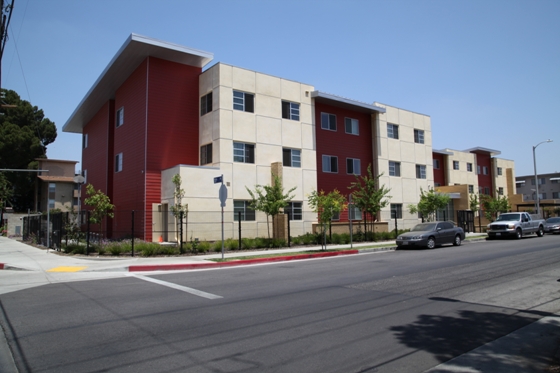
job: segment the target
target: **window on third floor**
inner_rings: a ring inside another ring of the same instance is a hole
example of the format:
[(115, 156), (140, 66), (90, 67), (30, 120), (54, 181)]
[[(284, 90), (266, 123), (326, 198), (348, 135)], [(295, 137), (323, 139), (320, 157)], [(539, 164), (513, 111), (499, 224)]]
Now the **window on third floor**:
[(336, 116), (333, 114), (325, 113), (321, 113), (321, 128), (327, 130), (335, 131), (337, 130), (336, 123)]
[(414, 129), (414, 139), (415, 143), (424, 144), (424, 131), (422, 130)]
[(290, 102), (286, 101), (282, 101), (282, 118), (287, 119), (298, 121), (300, 120), (300, 104), (298, 103)]
[(399, 130), (398, 125), (387, 123), (387, 134), (388, 138), (397, 139), (399, 139)]
[(254, 95), (249, 93), (233, 90), (233, 109), (241, 111), (249, 112), (254, 113)]
[(359, 123), (357, 119), (347, 118), (345, 118), (345, 132), (349, 134), (358, 135), (359, 135)]
[(213, 109), (213, 101), (212, 92), (209, 92), (209, 93), (201, 97), (200, 106), (200, 115), (202, 116), (212, 111)]

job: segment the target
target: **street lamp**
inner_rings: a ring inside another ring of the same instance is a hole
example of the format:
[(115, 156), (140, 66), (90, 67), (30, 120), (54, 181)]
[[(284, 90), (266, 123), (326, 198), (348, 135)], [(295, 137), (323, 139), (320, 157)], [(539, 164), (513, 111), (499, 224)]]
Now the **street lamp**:
[(535, 151), (537, 147), (541, 144), (545, 143), (549, 143), (553, 141), (554, 140), (549, 139), (545, 141), (543, 141), (534, 146), (533, 147), (533, 154), (534, 168), (535, 180), (536, 200), (536, 214), (540, 216), (539, 193), (538, 180), (536, 164), (536, 160)]

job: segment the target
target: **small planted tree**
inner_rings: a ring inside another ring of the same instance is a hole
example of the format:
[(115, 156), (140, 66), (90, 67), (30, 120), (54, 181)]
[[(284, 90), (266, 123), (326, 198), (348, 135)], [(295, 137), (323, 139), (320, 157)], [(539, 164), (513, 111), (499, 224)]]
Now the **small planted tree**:
[(477, 195), (473, 193), (473, 194), (470, 195), (469, 200), (469, 206), (470, 210), (474, 211), (478, 211), (480, 207), (480, 201), (478, 195)]
[(481, 195), (480, 199), (481, 201), (481, 205), (484, 211), (484, 215), (490, 222), (496, 219), (498, 214), (501, 213), (507, 212), (512, 209), (507, 196), (501, 196), (497, 194), (497, 197), (492, 197), (489, 195)]
[(106, 195), (100, 190), (96, 191), (92, 184), (88, 184), (86, 187), (86, 193), (88, 197), (84, 201), (85, 205), (92, 207), (90, 211), (90, 222), (94, 224), (98, 224), (100, 227), (102, 237), (103, 235), (103, 228), (101, 223), (105, 217), (114, 217), (113, 211), (115, 206), (110, 202), (110, 198)]
[[(180, 174), (175, 174), (172, 178), (172, 182), (174, 185), (174, 205), (170, 207), (171, 212), (175, 218), (176, 226), (176, 238), (181, 241), (183, 237), (179, 237), (179, 233), (183, 218), (187, 219), (188, 213), (188, 204), (183, 204), (183, 200), (185, 195), (185, 191), (181, 187), (182, 180)], [(181, 249), (182, 247), (182, 241), (181, 244)]]
[(356, 181), (351, 183), (349, 189), (353, 190), (352, 195), (354, 205), (371, 216), (371, 230), (373, 233), (373, 224), (379, 211), (380, 211), (388, 205), (392, 197), (388, 195), (390, 188), (387, 188), (383, 185), (379, 187), (379, 179), (383, 174), (374, 176), (372, 170), (372, 165), (369, 164), (366, 176), (356, 177)]
[(254, 191), (253, 191), (246, 187), (247, 190), (251, 197), (250, 207), (256, 211), (260, 211), (265, 213), (267, 220), (268, 237), (270, 240), (269, 216), (275, 217), (274, 216), (280, 213), (281, 209), (288, 205), (288, 202), (294, 198), (294, 194), (290, 194), (297, 188), (293, 187), (285, 193), (282, 183), (282, 179), (278, 175), (273, 175), (273, 185), (270, 186), (266, 185), (256, 185)]
[(345, 210), (347, 206), (346, 198), (336, 189), (328, 194), (321, 190), (320, 192), (314, 191), (311, 194), (308, 199), (308, 204), (313, 211), (318, 214), (318, 220), (320, 228), (320, 233), (323, 238), (322, 245), (322, 249), (326, 249), (326, 232), (330, 225), (333, 217)]
[(420, 195), (420, 199), (417, 205), (412, 204), (408, 206), (410, 214), (415, 214), (419, 213), (428, 221), (435, 221), (436, 217), (436, 212), (441, 209), (445, 208), (448, 204), (450, 200), (449, 196), (445, 194), (436, 192), (433, 188), (429, 188), (426, 192), (420, 187), (421, 194)]

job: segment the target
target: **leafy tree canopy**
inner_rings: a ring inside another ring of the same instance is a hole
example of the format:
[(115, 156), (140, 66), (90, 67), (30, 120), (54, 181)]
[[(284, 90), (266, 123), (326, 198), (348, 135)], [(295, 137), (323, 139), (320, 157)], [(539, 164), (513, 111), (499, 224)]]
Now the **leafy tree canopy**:
[(391, 196), (388, 195), (390, 188), (387, 188), (383, 185), (379, 187), (379, 179), (383, 174), (376, 176), (373, 175), (371, 163), (369, 164), (367, 170), (367, 176), (356, 177), (356, 181), (351, 183), (349, 189), (354, 191), (352, 194), (353, 204), (361, 210), (369, 214), (375, 219), (378, 212), (385, 208), (389, 203)]
[(322, 189), (320, 192), (314, 191), (308, 196), (308, 205), (314, 212), (318, 214), (318, 219), (321, 229), (321, 234), (323, 237), (323, 244), (326, 248), (326, 242), (325, 237), (326, 231), (330, 225), (333, 217), (346, 209), (347, 207), (346, 197), (341, 194), (336, 188), (333, 192), (325, 193)]
[[(55, 141), (57, 134), (55, 123), (46, 118), (42, 110), (26, 101), (21, 99), (15, 91), (2, 89), (4, 96), (0, 110), (0, 168), (11, 169), (37, 169), (38, 163), (35, 158), (46, 158), (46, 152), (47, 146)], [(5, 172), (6, 179), (13, 186), (13, 194), (9, 201), (16, 211), (23, 211), (33, 207), (36, 174), (28, 172)]]
[(114, 217), (113, 211), (115, 206), (110, 202), (110, 198), (106, 195), (100, 190), (96, 191), (92, 184), (88, 184), (86, 187), (86, 192), (88, 197), (84, 200), (85, 205), (92, 207), (90, 214), (90, 222), (94, 224), (99, 224), (102, 228), (101, 224), (103, 219), (107, 216)]
[(449, 195), (436, 192), (433, 188), (429, 188), (426, 192), (420, 187), (421, 193), (419, 203), (416, 205), (409, 205), (409, 212), (412, 214), (420, 213), (427, 221), (434, 221), (436, 212), (441, 209), (445, 208), (448, 204), (450, 200)]
[(481, 195), (480, 197), (481, 205), (484, 211), (484, 214), (487, 219), (491, 221), (497, 217), (498, 213), (502, 213), (507, 212), (512, 209), (507, 196), (501, 196), (497, 194), (496, 198), (488, 195)]

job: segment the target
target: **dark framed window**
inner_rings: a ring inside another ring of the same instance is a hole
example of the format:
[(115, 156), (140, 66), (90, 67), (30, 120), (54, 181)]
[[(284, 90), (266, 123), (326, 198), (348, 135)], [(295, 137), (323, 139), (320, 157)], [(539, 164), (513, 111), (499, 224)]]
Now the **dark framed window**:
[(200, 104), (200, 115), (202, 116), (213, 110), (213, 99), (212, 92), (210, 92), (204, 96), (201, 97)]
[(325, 113), (321, 113), (321, 127), (322, 129), (335, 131), (337, 130), (336, 123), (336, 116), (333, 114)]
[(212, 143), (211, 143), (201, 146), (200, 151), (200, 165), (210, 164), (213, 163), (212, 158)]
[(455, 170), (459, 170), (459, 161), (453, 161), (453, 169)]
[(391, 216), (392, 219), (398, 218), (396, 219), (402, 219), (402, 204), (390, 204)]
[(300, 117), (300, 104), (298, 103), (290, 102), (286, 101), (282, 101), (282, 118), (287, 119), (289, 119), (299, 121)]
[(115, 160), (115, 172), (119, 172), (123, 170), (123, 153), (120, 153), (116, 155)]
[(503, 187), (499, 187), (498, 190), (498, 194), (500, 195), (504, 195), (504, 189)]
[(118, 109), (116, 113), (116, 127), (119, 127), (124, 124), (124, 107), (122, 107)]
[(233, 205), (234, 203), (234, 221), (239, 221), (239, 217), (241, 221), (255, 221), (255, 210), (251, 209), (249, 201), (241, 200), (234, 200)]
[(474, 186), (472, 185), (468, 185), (469, 194), (470, 193), (474, 193)]
[(426, 166), (424, 165), (416, 165), (416, 177), (419, 179), (426, 179)]
[(433, 159), (433, 167), (434, 169), (438, 169), (440, 168), (440, 164), (439, 159)]
[(424, 144), (424, 130), (419, 130), (415, 129), (414, 132), (414, 139), (415, 143)]
[(352, 204), (348, 206), (348, 211), (349, 219), (352, 220), (362, 220), (362, 211), (356, 206)]
[(238, 91), (233, 91), (233, 109), (253, 113), (254, 111), (254, 94)]
[(345, 131), (346, 133), (355, 135), (359, 135), (359, 121), (356, 119), (349, 118), (345, 118)]
[(83, 134), (82, 143), (83, 149), (84, 149), (88, 147), (88, 134)]
[(285, 214), (289, 214), (289, 219), (292, 220), (303, 220), (303, 216), (302, 209), (303, 203), (301, 202), (288, 202), (288, 205), (284, 208), (284, 212)]
[(388, 138), (397, 139), (399, 139), (399, 130), (398, 125), (387, 123), (387, 132)]
[(497, 167), (497, 175), (502, 176), (502, 169), (501, 167)]
[(467, 163), (467, 170), (468, 172), (472, 172), (473, 170), (473, 164), (471, 163)]
[(391, 176), (395, 176), (399, 177), (401, 175), (400, 168), (400, 162), (389, 161), (389, 175)]
[(322, 168), (323, 172), (334, 173), (338, 173), (338, 157), (334, 156), (324, 155), (322, 157)]
[(295, 167), (300, 168), (301, 166), (301, 150), (297, 149), (293, 149), (285, 148), (283, 150), (283, 166), (290, 167)]
[(234, 162), (249, 163), (253, 164), (255, 161), (254, 157), (255, 145), (253, 144), (248, 144), (244, 143), (234, 142)]
[(347, 174), (361, 175), (361, 169), (360, 165), (361, 165), (360, 159), (347, 158), (346, 160)]

